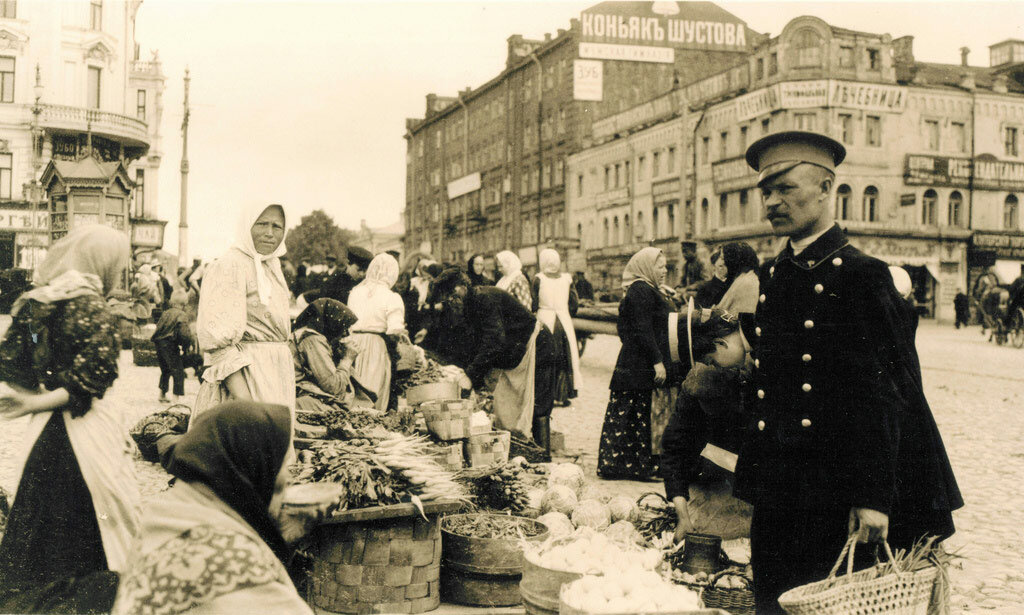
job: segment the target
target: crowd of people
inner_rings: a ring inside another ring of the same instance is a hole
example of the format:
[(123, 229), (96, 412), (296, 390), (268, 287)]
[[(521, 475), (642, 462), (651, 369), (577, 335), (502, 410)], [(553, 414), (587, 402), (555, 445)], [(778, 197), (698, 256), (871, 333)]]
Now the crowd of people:
[[(30, 290), (13, 305), (13, 321), (0, 346), (0, 415), (30, 417), (27, 448), (0, 553), (0, 612), (144, 613), (309, 612), (289, 578), (290, 542), (298, 533), (281, 513), (281, 493), (288, 482), (295, 412), (371, 405), (385, 413), (397, 407), (394, 383), (398, 360), (414, 346), (464, 370), (463, 391), (492, 391), (496, 426), (528, 436), (549, 453), (552, 408), (571, 404), (583, 384), (572, 316), (595, 291), (583, 276), (567, 274), (555, 249), (538, 253), (536, 273), (528, 276), (515, 252), (471, 256), (464, 264), (439, 263), (424, 253), (404, 259), (351, 246), (342, 254), (327, 255), (323, 275), (305, 261), (289, 276), (282, 264), (288, 212), (284, 205), (260, 203), (242, 211), (233, 247), (214, 261), (181, 272), (176, 281), (140, 265), (131, 291), (161, 310), (154, 337), (161, 359), (160, 394), (182, 396), (181, 367), (189, 351), (203, 354), (201, 383), (186, 433), (170, 433), (159, 441), (161, 464), (177, 480), (141, 513), (124, 420), (103, 398), (118, 382), (119, 324), (107, 298), (119, 286), (129, 262), (128, 239), (106, 226), (81, 225), (53, 245)], [(763, 263), (747, 243), (726, 243), (704, 265), (693, 244), (685, 244), (682, 286), (667, 287), (665, 254), (651, 246), (633, 254), (622, 274), (617, 330), (621, 341), (599, 444), (597, 474), (604, 479), (661, 480), (678, 514), (679, 538), (691, 527), (688, 503), (694, 491), (714, 482), (753, 508), (749, 529), (757, 613), (779, 613), (778, 596), (787, 589), (825, 577), (848, 535), (905, 549), (924, 534), (946, 538), (954, 532), (951, 512), (963, 504), (923, 389), (914, 340), (916, 315), (886, 265), (850, 246), (829, 205), (836, 167), (846, 154), (842, 145), (820, 134), (773, 133), (750, 146), (746, 160), (758, 175), (767, 219), (785, 246)]]

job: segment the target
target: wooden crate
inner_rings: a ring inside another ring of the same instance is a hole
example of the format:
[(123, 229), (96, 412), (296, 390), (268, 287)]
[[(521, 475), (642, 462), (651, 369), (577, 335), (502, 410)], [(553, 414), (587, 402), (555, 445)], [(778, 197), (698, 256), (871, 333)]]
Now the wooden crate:
[(507, 462), (509, 457), (511, 434), (507, 431), (498, 430), (469, 436), (466, 442), (466, 459), (471, 467), (485, 467), (496, 463)]

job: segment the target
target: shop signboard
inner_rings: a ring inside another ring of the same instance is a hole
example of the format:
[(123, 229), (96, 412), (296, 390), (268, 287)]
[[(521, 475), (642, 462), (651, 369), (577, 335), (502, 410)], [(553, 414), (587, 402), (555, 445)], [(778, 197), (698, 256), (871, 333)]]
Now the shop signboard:
[(479, 171), (451, 181), (447, 185), (447, 194), (449, 199), (453, 199), (458, 197), (480, 189), (481, 185), (481, 177)]
[(573, 83), (574, 93), (574, 100), (581, 101), (601, 101), (603, 97), (603, 62), (596, 60), (575, 59), (574, 64), (574, 79)]
[(901, 194), (899, 203), (901, 207), (916, 206), (916, 194), (912, 193), (906, 194)]
[(907, 94), (907, 87), (873, 83), (849, 82), (845, 81), (829, 80), (829, 102), (830, 106), (871, 111), (894, 112), (901, 112), (906, 108)]
[(982, 250), (994, 254), (996, 258), (1024, 260), (1024, 235), (1009, 233), (996, 233), (975, 231), (972, 238), (972, 247), (977, 250)]
[(592, 133), (595, 139), (602, 139), (622, 132), (634, 127), (653, 123), (654, 121), (669, 117), (677, 112), (682, 103), (679, 91), (674, 91), (661, 97), (601, 120), (594, 122), (592, 129)]
[(811, 80), (809, 81), (800, 81), (784, 82), (779, 84), (779, 101), (783, 108), (791, 109), (822, 107), (828, 105), (829, 93), (829, 80)]
[(757, 173), (750, 168), (743, 156), (712, 163), (712, 172), (713, 190), (719, 194), (739, 189), (750, 188), (757, 185)]
[(744, 121), (765, 113), (777, 110), (827, 107), (831, 106), (869, 111), (902, 112), (906, 104), (906, 88), (901, 86), (828, 80), (810, 80), (785, 82), (766, 87), (736, 98), (735, 101), (738, 121)]
[(1024, 163), (1015, 161), (1003, 161), (988, 156), (976, 158), (973, 163), (970, 158), (962, 158), (909, 154), (906, 158), (904, 176), (906, 185), (917, 185), (963, 187), (971, 185), (973, 171), (973, 187), (979, 189), (1006, 190), (1011, 191), (1024, 190)]
[(757, 116), (780, 108), (779, 93), (778, 85), (760, 89), (750, 93), (737, 97), (735, 100), (737, 120), (741, 122)]
[(163, 244), (166, 221), (154, 220), (132, 220), (131, 231), (131, 242), (134, 247), (154, 248), (157, 249), (161, 248)]
[(649, 46), (670, 48), (744, 52), (748, 50), (749, 38), (745, 23), (727, 12), (710, 3), (680, 2), (604, 2), (581, 12), (581, 41), (588, 42), (638, 46)]
[(666, 47), (661, 47), (585, 42), (581, 42), (579, 46), (579, 57), (601, 60), (616, 60), (674, 64), (675, 58), (674, 48)]
[[(35, 229), (42, 230), (48, 229), (49, 225), (49, 213), (46, 211), (37, 211), (17, 209), (0, 209), (0, 230), (31, 230)], [(33, 218), (35, 218), (35, 224), (33, 224)]]

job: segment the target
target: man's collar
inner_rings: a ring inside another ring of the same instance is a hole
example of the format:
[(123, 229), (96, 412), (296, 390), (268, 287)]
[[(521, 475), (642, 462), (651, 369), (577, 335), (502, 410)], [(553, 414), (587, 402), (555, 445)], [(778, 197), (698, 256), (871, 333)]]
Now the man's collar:
[(787, 259), (791, 259), (800, 264), (812, 267), (824, 258), (844, 246), (848, 243), (845, 232), (839, 225), (834, 223), (828, 230), (814, 241), (798, 255), (794, 256), (790, 241), (786, 241), (784, 248), (776, 258), (776, 262)]

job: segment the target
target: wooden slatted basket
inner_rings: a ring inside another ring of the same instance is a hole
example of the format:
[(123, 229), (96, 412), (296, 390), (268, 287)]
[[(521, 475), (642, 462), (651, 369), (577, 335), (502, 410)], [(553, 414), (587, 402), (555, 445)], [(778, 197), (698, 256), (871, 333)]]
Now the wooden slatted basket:
[(475, 409), (474, 404), (467, 400), (452, 400), (450, 401), (432, 401), (421, 404), (419, 408), (425, 419), (428, 431), (440, 440), (445, 441), (459, 440), (469, 437), (471, 432), (471, 416)]
[(466, 441), (466, 459), (471, 467), (483, 467), (492, 465), (496, 463), (508, 462), (509, 456), (511, 435), (509, 431), (498, 430), (480, 434), (470, 435)]

